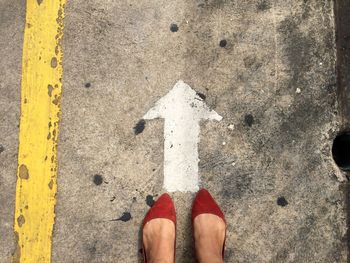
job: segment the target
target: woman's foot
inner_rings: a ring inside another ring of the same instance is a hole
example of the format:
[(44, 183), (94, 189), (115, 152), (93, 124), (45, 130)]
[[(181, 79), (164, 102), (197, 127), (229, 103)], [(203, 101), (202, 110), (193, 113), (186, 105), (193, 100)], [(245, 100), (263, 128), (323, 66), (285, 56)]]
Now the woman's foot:
[(192, 206), (192, 220), (194, 235), (196, 254), (198, 262), (203, 263), (223, 263), (224, 246), (226, 235), (226, 226), (225, 217), (222, 211), (208, 191), (202, 188), (197, 194)]
[(175, 259), (176, 212), (171, 197), (167, 194), (162, 194), (154, 204), (145, 217), (143, 224), (143, 231), (142, 238), (144, 254), (144, 263), (173, 263)]
[(147, 263), (174, 263), (175, 233), (175, 227), (174, 223), (170, 220), (162, 218), (151, 219), (144, 227), (143, 232), (143, 242), (146, 255), (147, 259)]
[(197, 259), (200, 263), (222, 263), (223, 261), (223, 254), (222, 254), (224, 246), (226, 226), (225, 222), (219, 217), (215, 215), (211, 214), (200, 214), (195, 218), (193, 223), (194, 231), (195, 247)]

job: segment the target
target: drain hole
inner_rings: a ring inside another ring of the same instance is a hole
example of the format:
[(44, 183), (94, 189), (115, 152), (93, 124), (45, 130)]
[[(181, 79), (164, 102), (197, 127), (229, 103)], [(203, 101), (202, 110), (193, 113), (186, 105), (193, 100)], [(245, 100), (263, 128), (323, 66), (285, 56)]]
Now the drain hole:
[(341, 169), (346, 171), (350, 171), (350, 132), (345, 132), (340, 134), (334, 139), (333, 143), (332, 152), (333, 158), (335, 162), (339, 167)]

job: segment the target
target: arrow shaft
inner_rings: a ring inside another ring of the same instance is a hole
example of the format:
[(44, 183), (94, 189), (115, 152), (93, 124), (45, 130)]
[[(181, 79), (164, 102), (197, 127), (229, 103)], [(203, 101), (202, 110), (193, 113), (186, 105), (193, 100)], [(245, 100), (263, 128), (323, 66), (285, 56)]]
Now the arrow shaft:
[(198, 190), (199, 186), (198, 171), (198, 161), (199, 163), (198, 150), (199, 134), (200, 130), (199, 121), (191, 119), (188, 115), (187, 118), (177, 119), (166, 119), (164, 129), (164, 187), (168, 192), (180, 191), (184, 192), (189, 191), (193, 192)]

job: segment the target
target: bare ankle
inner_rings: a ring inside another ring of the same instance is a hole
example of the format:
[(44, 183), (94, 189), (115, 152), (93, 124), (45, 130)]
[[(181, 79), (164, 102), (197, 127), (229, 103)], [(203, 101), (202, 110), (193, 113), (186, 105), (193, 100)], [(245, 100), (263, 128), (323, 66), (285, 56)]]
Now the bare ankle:
[(169, 248), (162, 246), (157, 246), (157, 248), (147, 252), (147, 256), (148, 262), (153, 263), (174, 263), (174, 248)]
[(207, 252), (209, 253), (205, 253), (199, 256), (198, 254), (197, 257), (199, 263), (223, 263), (223, 259), (221, 253), (219, 256), (217, 253), (213, 253)]
[(225, 231), (226, 227), (224, 222), (218, 217), (214, 215), (206, 214), (202, 214), (197, 217), (194, 222), (194, 234), (195, 244), (197, 259), (200, 263), (223, 263), (223, 257), (222, 252), (224, 244), (225, 236)]
[(168, 259), (163, 259), (165, 258), (160, 259), (154, 258), (156, 259), (152, 259), (148, 262), (153, 263), (172, 263), (175, 262)]
[(197, 242), (196, 245), (196, 253), (199, 263), (221, 263), (223, 262), (222, 251), (222, 247), (214, 244), (213, 244), (209, 246), (207, 245), (211, 243), (206, 242), (201, 244), (201, 242)]
[(145, 226), (143, 230), (143, 242), (147, 258), (147, 262), (152, 263), (174, 263), (174, 256), (175, 234), (175, 227), (174, 223), (169, 220), (165, 219), (154, 219)]

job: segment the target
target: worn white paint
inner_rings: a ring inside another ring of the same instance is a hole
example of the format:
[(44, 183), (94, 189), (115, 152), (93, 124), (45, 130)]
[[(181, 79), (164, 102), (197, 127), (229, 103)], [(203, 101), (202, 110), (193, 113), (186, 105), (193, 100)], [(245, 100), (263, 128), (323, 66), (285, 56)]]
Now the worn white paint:
[(198, 164), (199, 160), (198, 153), (198, 149), (200, 126), (199, 127), (200, 120), (207, 119), (220, 121), (223, 118), (213, 110), (210, 110), (201, 97), (188, 85), (180, 80), (175, 85), (167, 94), (156, 102), (155, 106), (148, 111), (143, 117), (145, 120), (150, 119), (161, 118), (165, 119), (164, 134), (164, 188), (170, 192), (178, 191), (185, 192), (189, 191), (192, 192), (198, 191), (199, 187)]

